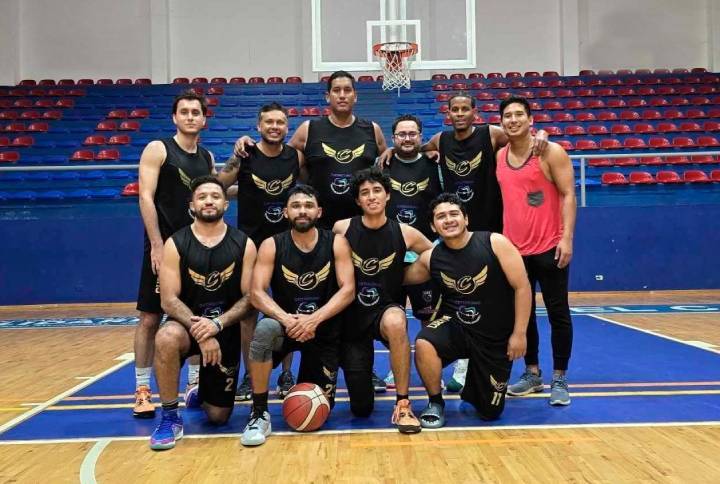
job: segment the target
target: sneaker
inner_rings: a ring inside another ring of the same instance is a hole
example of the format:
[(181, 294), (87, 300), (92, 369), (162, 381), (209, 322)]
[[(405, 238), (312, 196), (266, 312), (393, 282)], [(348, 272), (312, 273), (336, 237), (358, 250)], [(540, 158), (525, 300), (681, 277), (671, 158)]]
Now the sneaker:
[(544, 389), (542, 378), (542, 372), (536, 375), (526, 369), (517, 382), (508, 386), (507, 393), (513, 396), (521, 396), (533, 393), (542, 392)]
[(468, 359), (460, 359), (455, 362), (454, 370), (452, 377), (446, 386), (447, 391), (452, 392), (458, 392), (462, 391), (465, 383), (468, 363)]
[(252, 389), (250, 381), (249, 374), (245, 373), (243, 377), (242, 381), (236, 390), (235, 401), (248, 401), (252, 399)]
[(150, 448), (154, 450), (167, 450), (175, 447), (175, 443), (183, 437), (183, 423), (182, 418), (177, 410), (162, 411), (162, 419), (159, 426), (153, 432), (150, 439)]
[(283, 399), (288, 394), (290, 390), (295, 384), (295, 380), (291, 370), (282, 371), (278, 378), (277, 383), (277, 388), (276, 390), (278, 398)]
[(390, 370), (384, 380), (385, 384), (386, 384), (386, 388), (391, 389), (395, 389), (396, 387), (394, 377), (392, 370)]
[(397, 426), (400, 433), (409, 434), (417, 433), (421, 431), (421, 425), (419, 420), (413, 413), (409, 399), (404, 399), (397, 402), (394, 408), (391, 423)]
[(245, 446), (258, 446), (263, 444), (271, 433), (272, 429), (269, 413), (266, 411), (259, 413), (253, 410), (250, 416), (248, 423), (245, 428), (241, 437), (241, 444)]
[(378, 376), (374, 370), (373, 369), (372, 376), (372, 383), (374, 388), (374, 392), (377, 393), (385, 393), (387, 389), (387, 386), (384, 380), (383, 380)]
[(198, 395), (198, 384), (187, 384), (184, 396), (185, 408), (200, 408), (201, 404)]
[(555, 406), (564, 406), (569, 405), (571, 401), (565, 375), (561, 376), (554, 376), (551, 385), (551, 394), (549, 404)]
[(151, 400), (151, 390), (149, 386), (145, 385), (141, 385), (136, 389), (135, 396), (135, 404), (133, 410), (133, 416), (136, 418), (155, 418), (155, 407)]

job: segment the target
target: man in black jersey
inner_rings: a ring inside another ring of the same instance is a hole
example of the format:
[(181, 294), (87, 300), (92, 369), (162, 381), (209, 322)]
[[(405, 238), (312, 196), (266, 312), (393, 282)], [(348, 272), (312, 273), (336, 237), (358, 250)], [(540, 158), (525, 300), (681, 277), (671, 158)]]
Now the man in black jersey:
[(404, 270), (404, 256), (408, 249), (420, 254), (432, 246), (431, 242), (416, 229), (388, 218), (385, 211), (390, 195), (391, 186), (390, 178), (376, 167), (357, 172), (353, 177), (351, 185), (353, 194), (364, 215), (336, 222), (333, 231), (346, 237), (352, 250), (352, 261), (355, 268), (356, 298), (344, 314), (344, 328), (341, 364), (347, 384), (351, 410), (355, 416), (366, 417), (373, 411), (374, 395), (372, 379), (374, 356), (373, 341), (380, 340), (390, 351), (390, 361), (397, 389), (397, 400), (391, 421), (404, 433), (415, 433), (420, 431), (419, 422), (412, 412), (409, 399), (410, 350), (405, 309), (405, 295), (402, 285)]
[[(218, 177), (227, 188), (237, 181), (238, 219), (238, 228), (248, 235), (258, 247), (267, 238), (287, 230), (287, 219), (282, 215), (288, 192), (297, 182), (304, 160), (302, 152), (284, 143), (288, 131), (287, 110), (278, 103), (271, 103), (261, 107), (258, 116), (257, 129), (261, 138), (260, 142), (248, 148), (248, 156), (244, 158), (233, 156), (227, 162)], [(250, 400), (252, 391), (248, 374), (248, 352), (257, 318), (256, 314), (242, 322), (243, 356), (246, 372), (238, 389), (237, 401)], [(294, 384), (294, 379), (291, 371), (292, 353), (289, 353), (283, 363), (283, 370), (278, 379), (277, 386), (278, 397), (283, 398)]]
[[(155, 337), (162, 314), (158, 281), (158, 276), (163, 258), (163, 244), (173, 233), (192, 222), (192, 218), (188, 212), (191, 179), (215, 172), (213, 154), (198, 144), (199, 136), (206, 122), (207, 103), (205, 98), (191, 91), (187, 91), (174, 98), (172, 119), (178, 130), (173, 137), (149, 142), (141, 156), (139, 166), (139, 205), (145, 229), (144, 250), (137, 307), (140, 312), (138, 325), (135, 332), (134, 345), (136, 372), (136, 401), (132, 415), (141, 418), (152, 418), (155, 414), (155, 408), (151, 401), (150, 379)], [(190, 384), (188, 388), (192, 390), (197, 381), (198, 361), (195, 357), (190, 362), (188, 380)]]
[[(373, 165), (378, 155), (386, 149), (386, 141), (380, 128), (376, 123), (356, 117), (352, 112), (357, 100), (354, 77), (346, 71), (337, 71), (332, 74), (327, 82), (326, 100), (330, 109), (329, 116), (310, 121), (304, 121), (296, 130), (288, 144), (304, 153), (307, 167), (308, 183), (318, 191), (324, 216), (318, 221), (321, 227), (330, 229), (337, 220), (353, 216), (359, 213), (350, 191), (350, 179), (355, 172)], [(242, 137), (237, 141), (235, 150), (238, 155), (243, 156), (247, 153), (245, 147), (253, 144), (249, 137)]]
[(336, 317), (353, 299), (355, 288), (350, 248), (346, 239), (327, 230), (315, 228), (316, 223), (322, 212), (317, 200), (317, 193), (311, 186), (299, 185), (290, 190), (284, 216), (290, 221), (291, 229), (267, 239), (261, 244), (253, 278), (251, 296), (253, 305), (265, 315), (258, 323), (250, 348), (250, 367), (253, 390), (253, 409), (241, 440), (242, 445), (254, 446), (263, 444), (272, 431), (268, 409), (268, 381), (272, 368), (290, 351), (301, 350), (299, 381), (315, 383), (320, 386), (333, 405), (339, 359), (340, 323)]
[(460, 397), (474, 406), (483, 420), (497, 419), (503, 411), (507, 384), (513, 361), (523, 356), (526, 350), (526, 333), (531, 304), (531, 290), (520, 254), (508, 239), (497, 233), (468, 231), (468, 218), (463, 204), (457, 195), (443, 193), (430, 204), (433, 228), (443, 240), (438, 245), (424, 253), (406, 272), (405, 283), (420, 283), (431, 278), (441, 287), (441, 304), (438, 312), (426, 327), (421, 330), (416, 339), (415, 363), (429, 396), (429, 403), (420, 416), (422, 427), (439, 428), (445, 425), (444, 406), (441, 390), (441, 372), (443, 367), (460, 358), (469, 359), (467, 377)]
[(252, 310), (248, 294), (256, 253), (255, 245), (246, 235), (225, 223), (222, 218), (228, 203), (223, 185), (213, 176), (195, 178), (191, 184), (192, 198), (190, 206), (196, 221), (177, 232), (166, 242), (160, 274), (162, 307), (168, 315), (168, 321), (157, 331), (156, 340), (155, 367), (162, 405), (162, 421), (151, 436), (150, 445), (153, 450), (171, 449), (183, 435), (182, 419), (178, 412), (178, 378), (183, 359), (190, 355), (200, 354), (202, 358), (199, 383), (198, 397), (209, 421), (216, 424), (226, 424), (232, 412), (240, 362), (240, 321)]

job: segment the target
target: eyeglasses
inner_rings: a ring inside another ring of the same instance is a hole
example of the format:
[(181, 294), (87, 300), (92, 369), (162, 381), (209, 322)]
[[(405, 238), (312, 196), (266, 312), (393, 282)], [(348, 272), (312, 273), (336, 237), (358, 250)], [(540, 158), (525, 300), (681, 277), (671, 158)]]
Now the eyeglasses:
[(416, 132), (398, 132), (400, 133), (395, 133), (394, 136), (399, 139), (414, 139), (418, 137), (420, 133)]

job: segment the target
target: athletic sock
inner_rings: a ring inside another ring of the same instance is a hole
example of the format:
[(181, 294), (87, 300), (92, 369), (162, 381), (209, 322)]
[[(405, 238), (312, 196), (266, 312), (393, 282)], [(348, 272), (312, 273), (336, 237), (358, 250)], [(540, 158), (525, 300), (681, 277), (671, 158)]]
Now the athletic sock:
[(177, 398), (173, 400), (166, 402), (164, 401), (161, 403), (163, 412), (177, 411), (178, 409), (179, 402)]
[(444, 408), (445, 404), (442, 394), (443, 393), (439, 393), (435, 395), (429, 395), (429, 402), (437, 404)]
[(404, 399), (409, 399), (409, 395), (407, 394), (398, 394), (400, 393), (396, 394), (396, 402), (398, 402)]
[(152, 367), (148, 367), (144, 368), (136, 367), (135, 370), (136, 384), (136, 388), (143, 386), (150, 386), (150, 382)]
[(268, 410), (268, 393), (267, 391), (263, 393), (252, 393), (253, 411), (261, 414)]
[(198, 383), (199, 377), (200, 365), (189, 364), (188, 367), (188, 383), (193, 385)]

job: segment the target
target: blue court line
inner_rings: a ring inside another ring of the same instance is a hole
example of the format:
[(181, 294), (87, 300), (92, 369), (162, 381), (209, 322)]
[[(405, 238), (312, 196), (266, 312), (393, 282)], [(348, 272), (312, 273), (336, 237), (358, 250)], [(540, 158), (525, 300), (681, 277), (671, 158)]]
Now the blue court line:
[[(571, 406), (559, 408), (549, 407), (547, 399), (548, 391), (532, 397), (508, 398), (503, 416), (495, 422), (485, 422), (477, 418), (473, 407), (454, 396), (447, 396), (446, 416), (448, 428), (535, 426), (545, 425), (630, 424), (679, 422), (720, 422), (720, 354), (712, 352), (587, 316), (574, 316), (575, 335), (574, 352), (570, 366), (570, 383), (574, 398)], [(138, 420), (131, 417), (131, 408), (102, 408), (104, 403), (132, 403), (127, 401), (80, 400), (84, 397), (127, 395), (132, 388), (133, 374), (132, 365), (127, 365), (76, 393), (73, 399), (59, 402), (55, 407), (89, 404), (94, 408), (79, 410), (46, 410), (0, 435), (0, 441), (17, 441), (57, 439), (148, 437), (159, 421), (159, 416), (152, 420)], [(376, 398), (375, 412), (368, 418), (353, 418), (345, 401), (338, 402), (323, 431), (363, 431), (389, 428), (394, 398), (394, 392), (389, 392), (382, 398)], [(202, 410), (184, 409), (185, 433), (189, 435), (219, 435), (240, 433), (245, 425), (250, 407), (237, 404), (229, 424), (218, 427), (207, 423)], [(541, 339), (541, 366), (547, 373), (551, 372), (549, 328), (545, 317), (539, 319)], [(270, 409), (274, 431), (279, 432), (290, 431), (281, 416), (280, 402), (271, 402)], [(388, 367), (388, 353), (377, 353), (376, 361), (377, 374), (384, 375)], [(424, 391), (416, 389), (412, 393), (415, 411), (419, 412), (426, 402)], [(650, 396), (642, 393), (648, 391), (675, 392), (684, 390), (703, 391), (699, 394)], [(513, 381), (523, 371), (522, 362), (514, 364)], [(417, 374), (413, 370), (411, 386), (420, 386)], [(617, 385), (609, 388), (582, 387), (597, 384)], [(446, 368), (443, 375), (447, 382), (453, 368)], [(652, 383), (668, 383), (669, 386), (655, 387)], [(417, 331), (417, 324), (412, 324), (411, 333)], [(339, 388), (345, 387), (341, 375)], [(634, 382), (638, 387), (626, 387)], [(624, 396), (612, 395), (622, 391)], [(278, 370), (272, 376), (273, 384)]]
[[(640, 313), (661, 314), (720, 313), (720, 304), (686, 304), (684, 305), (623, 305), (601, 306), (571, 306), (572, 315), (595, 314), (625, 314)], [(47, 328), (82, 327), (109, 326), (135, 326), (139, 319), (135, 316), (118, 316), (116, 317), (77, 318), (14, 319), (0, 320), (0, 329)], [(538, 307), (536, 312), (540, 317), (548, 314), (544, 307)], [(413, 316), (409, 310), (408, 315)]]

